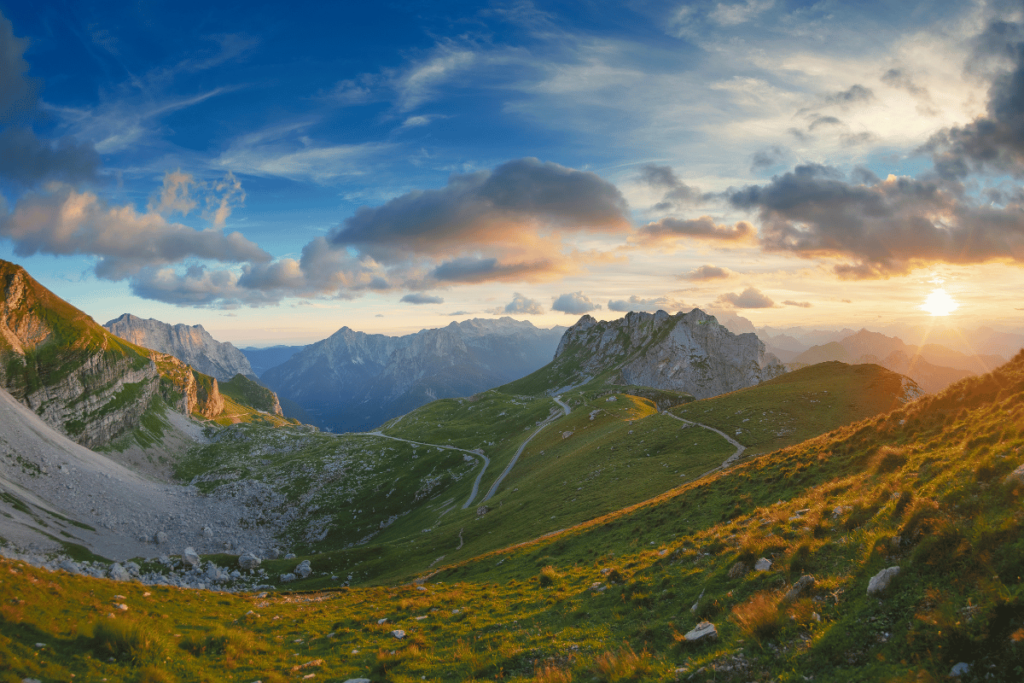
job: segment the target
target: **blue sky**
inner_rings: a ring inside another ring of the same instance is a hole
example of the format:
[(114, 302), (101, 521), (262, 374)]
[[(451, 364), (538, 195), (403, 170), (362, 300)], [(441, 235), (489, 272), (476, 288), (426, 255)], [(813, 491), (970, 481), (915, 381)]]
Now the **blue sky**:
[(22, 263), (40, 281), (103, 323), (125, 311), (170, 322), (203, 323), (217, 338), (242, 343), (312, 342), (345, 325), (364, 331), (402, 333), (461, 319), (509, 314), (541, 326), (572, 323), (584, 311), (607, 319), (628, 310), (708, 308), (742, 315), (761, 325), (880, 324), (922, 316), (923, 298), (941, 285), (959, 301), (962, 322), (1019, 326), (1020, 265), (1024, 261), (1022, 79), (1022, 7), (1012, 2), (695, 2), (110, 3), (0, 2), (0, 258)]

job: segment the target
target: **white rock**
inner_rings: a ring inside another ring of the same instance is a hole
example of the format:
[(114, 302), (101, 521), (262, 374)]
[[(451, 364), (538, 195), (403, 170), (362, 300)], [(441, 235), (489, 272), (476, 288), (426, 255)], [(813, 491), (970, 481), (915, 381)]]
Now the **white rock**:
[(969, 664), (964, 662), (959, 662), (953, 666), (951, 670), (949, 675), (952, 677), (958, 677), (969, 673), (971, 668)]
[(280, 582), (285, 583), (291, 582), (297, 579), (296, 575), (292, 573), (285, 573), (280, 576)]
[(243, 570), (252, 570), (260, 566), (261, 560), (252, 553), (246, 553), (238, 558), (239, 567)]
[(309, 560), (304, 560), (293, 570), (295, 574), (301, 578), (307, 578), (312, 572)]
[(123, 566), (118, 563), (114, 563), (109, 570), (109, 575), (111, 579), (118, 581), (125, 581), (130, 580), (130, 576), (127, 570)]
[(718, 636), (716, 627), (710, 622), (706, 621), (702, 621), (693, 629), (686, 634), (684, 639), (688, 642), (697, 642), (705, 640), (715, 640)]
[(886, 590), (892, 579), (900, 572), (900, 566), (894, 566), (882, 570), (871, 578), (867, 590), (867, 595), (875, 595), (881, 593)]
[(392, 631), (390, 635), (397, 639), (402, 640), (405, 636), (405, 630), (397, 629)]
[(755, 563), (754, 567), (755, 571), (763, 572), (771, 569), (772, 562), (766, 558), (761, 558)]
[(183, 562), (194, 567), (198, 567), (201, 561), (200, 557), (193, 547), (189, 546), (184, 549), (181, 557)]
[(156, 533), (155, 540), (157, 544), (163, 544), (168, 542), (168, 536), (165, 532), (161, 531)]

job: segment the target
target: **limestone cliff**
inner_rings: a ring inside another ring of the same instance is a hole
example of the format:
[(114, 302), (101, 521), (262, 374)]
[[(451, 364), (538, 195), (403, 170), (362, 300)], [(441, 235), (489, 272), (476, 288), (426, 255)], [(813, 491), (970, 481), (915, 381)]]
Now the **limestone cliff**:
[(200, 325), (169, 324), (153, 319), (143, 319), (126, 313), (104, 325), (109, 332), (136, 345), (172, 355), (196, 370), (226, 382), (239, 373), (255, 380), (255, 375), (245, 355), (228, 342), (218, 342)]
[(689, 393), (698, 398), (706, 398), (754, 385), (784, 373), (786, 369), (753, 333), (735, 335), (699, 308), (684, 314), (669, 315), (662, 310), (654, 314), (633, 312), (618, 320), (602, 323), (587, 314), (564, 334), (551, 364), (535, 374), (545, 373), (550, 378), (548, 390), (556, 391), (567, 386), (576, 386), (600, 377), (611, 383), (646, 386)]

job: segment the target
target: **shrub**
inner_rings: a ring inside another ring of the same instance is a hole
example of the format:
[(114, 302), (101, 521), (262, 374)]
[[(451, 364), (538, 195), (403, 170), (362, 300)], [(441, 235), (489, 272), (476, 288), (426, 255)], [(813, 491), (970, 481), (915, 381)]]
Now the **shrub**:
[(127, 660), (138, 663), (147, 659), (154, 659), (161, 656), (165, 651), (164, 642), (145, 627), (126, 621), (109, 619), (98, 622), (95, 626), (93, 633), (93, 647), (104, 657), (113, 657), (120, 660)]
[(542, 568), (539, 579), (541, 587), (546, 587), (554, 585), (555, 583), (561, 576), (553, 566), (549, 565)]
[(533, 679), (536, 683), (571, 683), (573, 677), (571, 671), (559, 667), (555, 664), (551, 662), (545, 662), (539, 666), (535, 661), (535, 671)]
[(638, 654), (627, 646), (622, 649), (617, 653), (607, 651), (596, 658), (591, 670), (596, 680), (602, 683), (616, 683), (620, 681), (642, 680), (648, 675), (653, 673), (654, 669), (651, 655), (645, 650)]
[(732, 619), (739, 627), (743, 633), (759, 642), (763, 639), (773, 636), (781, 629), (783, 622), (783, 616), (779, 609), (777, 597), (774, 593), (766, 592), (758, 592), (750, 600), (734, 607), (732, 611)]

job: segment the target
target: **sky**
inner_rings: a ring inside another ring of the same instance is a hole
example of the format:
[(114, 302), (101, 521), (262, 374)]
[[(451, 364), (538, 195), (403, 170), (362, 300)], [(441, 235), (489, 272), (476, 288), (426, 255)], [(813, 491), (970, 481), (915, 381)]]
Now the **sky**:
[(311, 343), (343, 327), (399, 335), (474, 317), (510, 316), (543, 327), (572, 324), (585, 313), (609, 320), (632, 310), (708, 310), (775, 327), (872, 327), (939, 320), (928, 302), (953, 302), (943, 324), (1024, 330), (1024, 9), (1020, 2), (790, 2), (783, 0), (568, 2), (193, 3), (23, 2), (0, 0), (0, 258), (21, 264), (43, 284), (102, 323), (126, 312), (171, 323), (201, 324), (217, 338), (240, 346)]

